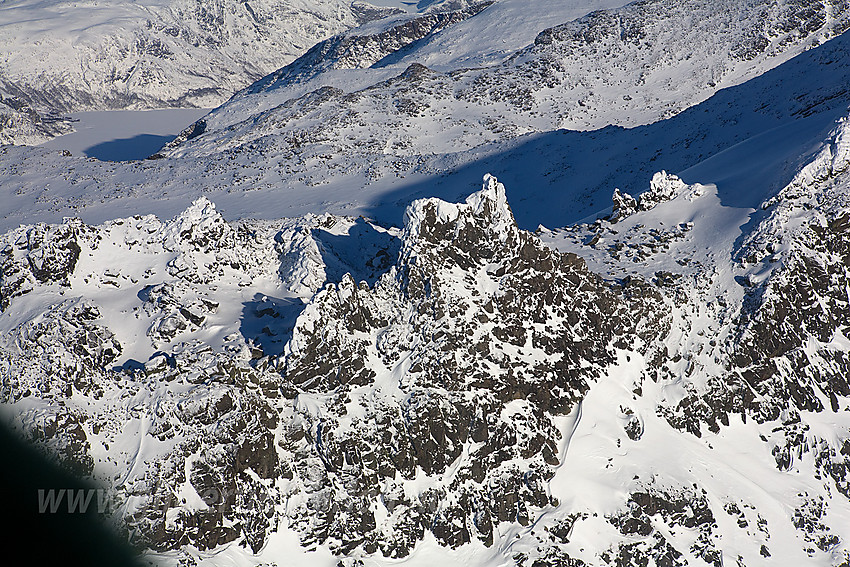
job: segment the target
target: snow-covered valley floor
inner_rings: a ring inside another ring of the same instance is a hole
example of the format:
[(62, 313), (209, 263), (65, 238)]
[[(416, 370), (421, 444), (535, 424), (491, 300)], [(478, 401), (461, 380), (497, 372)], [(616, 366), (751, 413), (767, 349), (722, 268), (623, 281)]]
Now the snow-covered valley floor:
[(206, 114), (210, 109), (189, 108), (181, 109), (95, 111), (74, 113), (70, 115), (74, 123), (74, 132), (53, 139), (43, 144), (42, 147), (69, 151), (73, 156), (90, 157), (105, 161), (123, 161), (144, 159), (157, 151), (165, 144), (169, 142), (186, 127)]

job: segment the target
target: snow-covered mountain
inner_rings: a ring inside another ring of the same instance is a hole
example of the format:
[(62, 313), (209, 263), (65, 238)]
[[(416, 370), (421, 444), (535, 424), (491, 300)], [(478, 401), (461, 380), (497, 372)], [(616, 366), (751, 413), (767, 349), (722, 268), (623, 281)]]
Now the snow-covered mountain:
[(323, 215), (277, 222), (225, 222), (209, 201), (201, 199), (172, 221), (136, 216), (93, 227), (72, 219), (60, 225), (28, 225), (5, 235), (2, 295), (4, 414), (66, 465), (81, 468), (115, 491), (113, 517), (160, 560), (265, 561), (296, 555), (306, 562), (359, 558), (373, 565), (407, 556), (412, 564), (451, 560), (467, 564), (620, 565), (666, 560), (676, 564), (840, 564), (848, 559), (848, 405), (846, 320), (848, 165), (847, 121), (842, 121), (810, 162), (761, 211), (723, 206), (716, 185), (690, 185), (661, 172), (639, 200), (617, 193), (617, 212), (611, 219), (539, 236), (517, 229), (502, 186), (492, 177), (461, 205), (428, 198), (410, 205), (402, 231), (387, 230), (361, 219)]
[[(656, 170), (682, 171), (731, 146), (785, 125), (795, 140), (790, 155), (823, 137), (847, 101), (847, 39), (822, 42), (846, 26), (848, 11), (822, 4), (807, 13), (794, 3), (735, 4), (651, 2), (593, 15), (552, 29), (595, 29), (621, 58), (621, 66), (602, 66), (600, 73), (578, 80), (599, 56), (602, 42), (567, 35), (549, 42), (554, 30), (537, 33), (541, 40), (506, 61), (481, 69), (438, 72), (419, 67), (349, 69), (329, 67), (308, 81), (247, 90), (191, 127), (168, 152), (168, 160), (126, 164), (101, 164), (74, 158), (59, 159), (52, 153), (8, 148), (0, 166), (6, 211), (3, 226), (12, 227), (32, 215), (34, 206), (54, 220), (78, 214), (90, 222), (101, 222), (115, 216), (102, 200), (127, 202), (126, 214), (137, 212), (174, 216), (203, 191), (231, 216), (261, 215), (268, 219), (315, 213), (361, 214), (399, 225), (403, 209), (412, 199), (433, 195), (455, 201), (474, 190), (483, 171), (495, 172), (512, 192), (513, 209), (523, 227), (556, 226), (594, 214), (607, 206), (612, 187), (638, 192)], [(651, 28), (665, 39), (635, 45), (605, 25), (616, 17)], [(499, 8), (507, 21), (520, 8), (499, 2), (436, 33), (441, 38)], [(718, 38), (721, 33), (734, 45), (748, 39), (763, 48), (736, 59)], [(398, 19), (368, 25), (369, 37), (391, 38)], [(598, 101), (582, 107), (573, 98), (588, 80), (600, 85), (591, 89)], [(307, 67), (312, 54), (259, 84), (263, 85)], [(505, 101), (473, 93), (500, 83)], [(544, 70), (556, 64), (574, 67), (574, 77)], [(576, 131), (559, 128), (559, 114), (568, 111)], [(555, 83), (548, 88), (534, 72), (536, 66)], [(655, 78), (643, 86), (633, 83), (641, 73)], [(674, 44), (679, 59), (666, 55), (665, 42)], [(52, 171), (49, 190), (45, 192), (44, 171)], [(806, 33), (794, 31), (801, 13)], [(359, 45), (368, 41), (338, 41), (336, 45)], [(681, 30), (669, 40), (664, 35), (669, 28)], [(705, 17), (688, 18), (701, 8)], [(709, 71), (721, 82), (710, 85)]]
[[(99, 110), (123, 108), (209, 107), (221, 104), (235, 92), (299, 56), (315, 42), (365, 22), (404, 10), (348, 0), (242, 1), (200, 1), (192, 0), (125, 2), (107, 1), (86, 2), (13, 0), (0, 3), (0, 87), (34, 108), (59, 113), (83, 110)], [(32, 138), (5, 133), (6, 138), (20, 144), (32, 142)]]
[(108, 164), (38, 148), (0, 148), (0, 414), (18, 433), (69, 469), (82, 471), (110, 494), (103, 514), (154, 563), (168, 565), (468, 565), (525, 567), (603, 565), (850, 565), (850, 278), (850, 9), (842, 2), (653, 0), (573, 14), (591, 4), (500, 0), (492, 3), (447, 2), (427, 12), (393, 15), (322, 41), (199, 121), (152, 160)]
[(72, 127), (61, 115), (53, 114), (43, 114), (31, 106), (24, 100), (0, 89), (0, 144), (13, 144), (38, 145), (56, 136), (68, 133)]
[[(615, 125), (630, 127), (655, 122), (705, 100), (719, 89), (741, 83), (850, 28), (846, 8), (840, 3), (766, 2), (637, 2), (616, 10), (605, 10), (540, 31), (530, 46), (522, 48), (500, 64), (471, 68), (442, 65), (440, 70), (428, 69), (420, 61), (430, 61), (431, 41), (419, 46), (408, 22), (390, 28), (382, 21), (380, 29), (362, 28), (319, 45), (286, 68), (272, 74), (205, 118), (206, 133), (183, 151), (194, 155), (255, 147), (267, 153), (289, 151), (307, 146), (322, 146), (335, 152), (405, 156), (460, 151), (530, 133), (557, 129), (586, 130)], [(374, 82), (349, 89), (344, 78), (325, 71), (370, 66), (372, 72), (356, 73), (357, 82), (371, 76)], [(512, 14), (517, 8), (496, 3), (468, 19), (470, 26), (479, 15), (498, 10)], [(377, 140), (366, 124), (377, 124), (394, 135), (390, 138)], [(323, 87), (293, 99), (289, 84), (299, 91), (317, 75), (318, 79), (307, 84)], [(462, 36), (469, 32), (449, 28), (439, 37)], [(496, 39), (484, 39), (483, 51), (489, 51)], [(467, 19), (469, 10), (457, 14), (456, 19)]]

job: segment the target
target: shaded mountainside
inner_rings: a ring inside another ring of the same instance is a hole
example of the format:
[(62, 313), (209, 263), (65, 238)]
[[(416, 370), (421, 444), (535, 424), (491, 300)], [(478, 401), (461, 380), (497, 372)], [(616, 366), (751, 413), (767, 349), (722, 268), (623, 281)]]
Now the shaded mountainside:
[[(96, 224), (113, 217), (102, 202), (125, 202), (131, 211), (173, 216), (198, 196), (200, 186), (232, 217), (261, 215), (269, 219), (315, 212), (362, 214), (397, 226), (407, 203), (416, 198), (434, 196), (453, 201), (473, 191), (487, 170), (506, 182), (516, 218), (523, 228), (564, 226), (606, 208), (613, 187), (634, 193), (641, 190), (654, 172), (662, 169), (683, 175), (687, 181), (718, 182), (717, 174), (739, 176), (719, 189), (733, 204), (739, 188), (768, 181), (772, 190), (782, 187), (794, 173), (797, 158), (819, 142), (847, 106), (848, 42), (846, 33), (784, 61), (822, 38), (813, 32), (770, 49), (779, 49), (783, 55), (740, 62), (749, 78), (667, 119), (634, 128), (611, 126), (589, 131), (557, 130), (520, 135), (505, 131), (494, 143), (464, 142), (464, 137), (480, 131), (463, 105), (441, 107), (444, 93), (427, 90), (452, 76), (415, 66), (401, 73), (395, 67), (332, 71), (357, 74), (377, 72), (396, 76), (378, 85), (351, 92), (328, 86), (251, 117), (254, 104), (274, 103), (286, 87), (236, 98), (179, 136), (166, 159), (129, 163), (103, 163), (58, 156), (54, 151), (7, 148), (0, 150), (0, 190), (8, 204), (2, 224), (8, 230), (37, 213), (39, 219), (59, 221), (63, 216), (76, 215)], [(667, 61), (652, 70), (680, 78), (670, 84), (683, 96), (707, 96), (721, 85), (696, 87), (681, 66), (691, 65), (696, 55), (679, 63)], [(501, 6), (497, 3), (437, 34), (445, 34)], [(745, 172), (741, 164), (772, 155), (772, 164)], [(504, 113), (505, 121), (541, 115), (515, 108)], [(630, 114), (628, 108), (605, 104), (615, 122)], [(821, 26), (827, 36), (842, 19), (837, 16)], [(688, 32), (707, 41), (713, 37), (709, 30), (693, 29)], [(552, 46), (531, 47), (529, 53), (544, 53)], [(425, 96), (429, 101), (419, 117), (417, 109)], [(440, 135), (418, 129), (448, 128)], [(654, 43), (643, 50), (664, 50)], [(556, 45), (579, 45), (573, 39)], [(465, 152), (453, 148), (476, 145)], [(725, 159), (731, 164), (714, 166)]]
[[(20, 433), (62, 462), (112, 487), (117, 497), (112, 519), (138, 544), (160, 551), (165, 562), (223, 547), (270, 560), (289, 533), (304, 547), (287, 553), (354, 558), (417, 558), (420, 547), (450, 557), (455, 548), (476, 564), (556, 565), (707, 564), (815, 561), (834, 566), (847, 563), (849, 420), (846, 325), (847, 237), (846, 128), (842, 125), (810, 164), (737, 235), (733, 230), (709, 241), (712, 218), (667, 224), (696, 210), (729, 216), (711, 186), (690, 185), (660, 173), (639, 201), (617, 193), (620, 215), (541, 239), (517, 228), (502, 185), (491, 177), (462, 204), (423, 199), (408, 207), (403, 230), (388, 230), (359, 219), (323, 215), (280, 221), (227, 222), (203, 199), (169, 222), (139, 216), (92, 227), (76, 221), (22, 227), (3, 236), (3, 409)], [(663, 252), (678, 269), (654, 272), (653, 256)], [(721, 247), (727, 241), (740, 259), (733, 265)], [(657, 227), (667, 226), (672, 236), (659, 239)], [(768, 490), (752, 489), (758, 478)]]
[(55, 114), (45, 115), (29, 105), (25, 99), (5, 91), (0, 86), (0, 145), (18, 143), (16, 144), (36, 145), (44, 142), (56, 136), (67, 133), (72, 129), (69, 121), (61, 116)]

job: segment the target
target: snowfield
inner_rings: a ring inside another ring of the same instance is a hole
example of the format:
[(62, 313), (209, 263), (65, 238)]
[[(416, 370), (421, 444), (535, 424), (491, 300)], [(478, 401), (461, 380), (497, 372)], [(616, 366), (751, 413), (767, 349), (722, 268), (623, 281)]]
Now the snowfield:
[(127, 161), (144, 159), (155, 153), (164, 145), (172, 141), (182, 130), (207, 113), (209, 109), (167, 109), (143, 111), (96, 111), (70, 114), (70, 118), (75, 121), (73, 132), (52, 139), (41, 145), (45, 148), (69, 152), (73, 156), (93, 157), (102, 161)]
[[(474, 190), (483, 172), (490, 171), (506, 181), (516, 216), (523, 228), (555, 227), (580, 220), (608, 207), (613, 187), (638, 193), (658, 169), (678, 173), (706, 162), (699, 177), (687, 178), (693, 182), (716, 182), (715, 175), (739, 175), (763, 154), (768, 161), (762, 170), (747, 170), (775, 191), (791, 176), (795, 163), (825, 136), (847, 107), (848, 38), (840, 36), (742, 84), (719, 91), (709, 99), (665, 120), (632, 128), (610, 127), (588, 131), (552, 130), (486, 143), (467, 150), (418, 155), (377, 148), (374, 152), (334, 135), (329, 142), (286, 142), (287, 136), (299, 137), (297, 128), (256, 137), (277, 122), (273, 114), (263, 121), (249, 120), (239, 127), (251, 136), (241, 145), (232, 142), (241, 130), (230, 127), (211, 131), (177, 146), (168, 159), (107, 164), (60, 156), (55, 152), (6, 147), (0, 157), (0, 190), (5, 204), (0, 227), (10, 229), (31, 218), (54, 222), (72, 214), (95, 224), (123, 214), (175, 215), (201, 194), (211, 197), (229, 219), (258, 216), (269, 219), (313, 213), (362, 214), (384, 223), (399, 225), (404, 207), (414, 198), (435, 195), (453, 201)], [(379, 119), (356, 136), (377, 141), (383, 126)], [(722, 155), (731, 156), (739, 150), (735, 162), (712, 168)], [(322, 124), (321, 115), (311, 117), (309, 124)], [(816, 93), (808, 91), (811, 84), (821, 85)], [(759, 149), (766, 141), (772, 145), (770, 151)], [(727, 195), (734, 196), (738, 190), (730, 185)]]

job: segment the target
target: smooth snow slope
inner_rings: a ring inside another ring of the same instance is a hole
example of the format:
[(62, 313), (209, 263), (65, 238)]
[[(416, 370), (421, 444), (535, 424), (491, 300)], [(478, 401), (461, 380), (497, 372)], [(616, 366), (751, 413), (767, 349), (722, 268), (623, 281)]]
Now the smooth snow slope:
[(428, 38), (411, 50), (398, 53), (382, 64), (405, 68), (411, 63), (416, 62), (441, 72), (463, 68), (494, 65), (502, 62), (515, 52), (532, 43), (539, 32), (554, 25), (576, 19), (594, 11), (616, 8), (627, 4), (622, 0), (548, 0), (532, 3), (521, 0), (501, 0), (474, 18), (454, 25), (451, 29)]
[(123, 161), (144, 159), (159, 150), (162, 146), (175, 138), (183, 129), (208, 112), (208, 109), (162, 109), (143, 111), (97, 111), (74, 113), (69, 116), (74, 122), (74, 132), (57, 137), (43, 144), (44, 148), (66, 150), (75, 156), (91, 157), (105, 161)]

